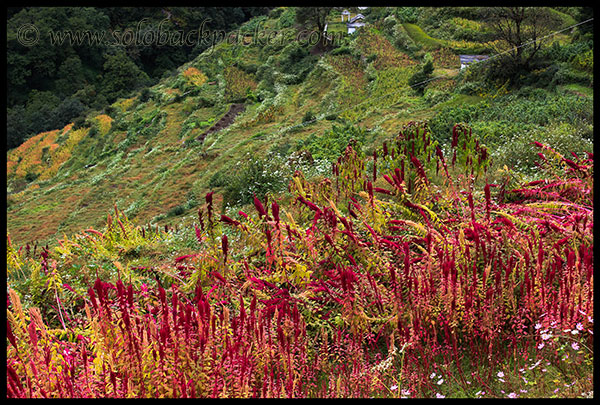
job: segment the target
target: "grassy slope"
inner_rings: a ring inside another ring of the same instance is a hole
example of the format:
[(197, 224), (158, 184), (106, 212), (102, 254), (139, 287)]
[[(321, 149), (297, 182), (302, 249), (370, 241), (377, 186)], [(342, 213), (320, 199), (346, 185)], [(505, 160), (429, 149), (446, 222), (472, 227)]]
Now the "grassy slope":
[[(18, 244), (34, 241), (53, 244), (55, 235), (69, 234), (86, 227), (100, 226), (115, 204), (138, 223), (152, 222), (161, 225), (177, 222), (178, 218), (168, 214), (178, 207), (192, 215), (208, 190), (211, 177), (250, 155), (261, 156), (271, 150), (292, 149), (296, 142), (314, 133), (322, 134), (337, 122), (321, 119), (305, 127), (286, 130), (290, 126), (300, 124), (307, 111), (323, 116), (333, 108), (339, 115), (364, 128), (374, 129), (370, 143), (379, 144), (386, 135), (397, 132), (406, 122), (431, 118), (444, 106), (480, 102), (480, 97), (458, 95), (443, 103), (432, 106), (408, 89), (407, 80), (417, 64), (394, 47), (379, 30), (368, 29), (360, 31), (355, 46), (363, 56), (376, 55), (373, 63), (377, 76), (373, 83), (367, 80), (367, 63), (357, 61), (346, 55), (324, 55), (321, 61), (331, 73), (314, 74), (301, 83), (282, 87), (284, 91), (276, 96), (274, 114), (267, 120), (256, 119), (266, 106), (251, 102), (230, 128), (209, 135), (203, 144), (184, 144), (186, 140), (195, 138), (221, 117), (227, 109), (228, 102), (217, 96), (217, 103), (211, 107), (199, 107), (201, 100), (196, 96), (180, 96), (190, 88), (182, 87), (183, 74), (189, 66), (201, 67), (219, 60), (226, 66), (230, 62), (261, 63), (260, 49), (255, 46), (220, 46), (209, 57), (203, 56), (181, 67), (176, 76), (167, 78), (152, 88), (153, 100), (142, 102), (135, 98), (118, 102), (112, 127), (92, 136), (86, 135), (72, 151), (73, 155), (52, 178), (41, 180), (50, 163), (38, 162), (30, 165), (43, 175), (32, 183), (24, 183), (22, 178), (9, 171), (8, 230), (13, 241)], [(441, 49), (452, 55), (447, 42), (431, 38), (415, 24), (403, 24), (413, 40), (429, 45), (428, 49)], [(458, 66), (446, 57), (436, 58), (434, 76), (446, 76), (452, 89)], [(215, 85), (204, 84), (203, 91), (223, 93), (225, 87), (234, 85), (225, 81), (222, 76), (208, 74), (208, 82), (219, 82)], [(28, 150), (39, 154), (42, 147), (42, 143)], [(266, 23), (277, 27), (276, 19)], [(82, 168), (86, 164), (95, 164), (92, 168)], [(79, 160), (79, 166), (73, 163), (74, 158)], [(57, 152), (65, 148), (60, 143)], [(585, 89), (577, 94), (587, 94)]]

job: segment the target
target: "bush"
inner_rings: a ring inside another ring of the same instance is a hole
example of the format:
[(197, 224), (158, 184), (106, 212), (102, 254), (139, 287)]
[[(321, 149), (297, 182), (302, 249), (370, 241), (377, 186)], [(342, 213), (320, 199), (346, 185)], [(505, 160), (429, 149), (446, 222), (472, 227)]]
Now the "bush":
[(591, 86), (593, 82), (593, 76), (589, 73), (582, 71), (576, 70), (572, 68), (566, 64), (560, 64), (550, 83), (550, 86), (569, 84), (575, 83), (587, 86)]
[(571, 152), (577, 153), (581, 158), (585, 156), (584, 152), (593, 152), (593, 141), (586, 136), (584, 127), (572, 125), (568, 123), (561, 123), (549, 127), (527, 130), (519, 127), (515, 124), (512, 129), (505, 134), (496, 134), (496, 141), (497, 147), (493, 148), (492, 157), (493, 161), (497, 161), (499, 166), (505, 165), (519, 172), (532, 175), (540, 171), (536, 164), (539, 160), (538, 154), (539, 148), (534, 145), (534, 141), (549, 145), (560, 154), (572, 158)]
[(81, 128), (85, 126), (86, 122), (85, 117), (81, 116), (80, 116), (76, 118), (75, 119), (73, 122), (73, 130), (76, 130)]
[(296, 19), (296, 12), (295, 7), (287, 7), (283, 12), (280, 17), (279, 20), (279, 27), (282, 28), (289, 28), (294, 26)]
[(427, 85), (427, 81), (430, 79), (434, 69), (433, 63), (433, 59), (431, 54), (427, 53), (424, 58), (424, 60), (420, 70), (413, 74), (412, 78), (409, 78), (408, 83), (416, 92), (422, 96)]
[(353, 54), (353, 50), (347, 45), (342, 45), (344, 46), (340, 46), (331, 51), (330, 53), (332, 56), (343, 55), (351, 55)]
[(318, 57), (314, 55), (310, 55), (308, 49), (301, 47), (298, 42), (294, 41), (284, 48), (278, 58), (278, 63), (280, 71), (283, 73), (294, 76), (294, 78), (290, 84), (298, 84), (305, 78), (312, 69), (317, 61)]
[(433, 89), (426, 89), (423, 96), (426, 102), (432, 106), (438, 104), (447, 100), (451, 97), (450, 93), (446, 91)]
[(397, 24), (392, 28), (392, 32), (393, 44), (400, 50), (412, 56), (414, 56), (422, 47), (421, 45), (416, 43), (408, 34), (402, 25), (403, 24)]
[(484, 82), (480, 81), (468, 81), (470, 82), (465, 82), (457, 86), (455, 90), (455, 94), (475, 95), (479, 95), (485, 90), (487, 86)]
[(397, 7), (396, 15), (400, 22), (405, 23), (416, 23), (421, 13), (422, 9), (418, 7)]
[(185, 211), (185, 206), (183, 205), (178, 205), (168, 211), (166, 215), (166, 217), (172, 217), (182, 215)]
[(150, 90), (146, 86), (141, 92), (139, 98), (141, 102), (147, 102), (152, 96), (152, 94)]
[(313, 110), (307, 110), (302, 119), (302, 123), (308, 123), (315, 120), (316, 117), (312, 111)]
[(314, 159), (322, 159), (330, 161), (336, 160), (342, 153), (350, 142), (352, 140), (356, 141), (356, 151), (360, 153), (366, 139), (366, 130), (359, 127), (347, 124), (343, 126), (333, 125), (332, 129), (321, 135), (316, 134), (312, 134), (304, 140), (298, 141), (297, 150), (305, 149), (311, 154)]
[(286, 189), (289, 179), (284, 172), (284, 165), (281, 160), (272, 155), (261, 159), (250, 159), (243, 163), (239, 163), (234, 167), (232, 167), (228, 174), (210, 180), (215, 184), (224, 184), (223, 199), (223, 206), (238, 206), (252, 203), (255, 196), (262, 200), (267, 194), (280, 192)]

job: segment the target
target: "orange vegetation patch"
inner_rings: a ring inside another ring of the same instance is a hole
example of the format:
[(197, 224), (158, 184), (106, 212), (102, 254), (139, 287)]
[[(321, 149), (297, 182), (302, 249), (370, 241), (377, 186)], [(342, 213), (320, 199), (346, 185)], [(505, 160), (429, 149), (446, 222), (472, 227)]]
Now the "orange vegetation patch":
[(72, 128), (74, 124), (75, 123), (71, 123), (67, 124), (62, 130), (63, 135), (64, 134), (72, 129)]
[(113, 137), (114, 144), (118, 144), (123, 141), (124, 141), (127, 135), (127, 133), (126, 131), (122, 131), (124, 132), (115, 133)]
[(29, 173), (41, 174), (43, 168), (41, 167), (42, 157), (47, 158), (52, 146), (55, 142), (59, 134), (59, 130), (55, 130), (39, 133), (26, 141), (17, 148), (10, 151), (7, 155), (7, 176), (13, 175), (19, 178), (24, 178)]
[(50, 148), (50, 155), (46, 165), (48, 167), (39, 175), (42, 180), (48, 179), (56, 175), (61, 165), (67, 161), (72, 156), (72, 150), (88, 132), (88, 128), (80, 128), (80, 129), (69, 132), (69, 136), (63, 145), (53, 144)]
[(95, 117), (95, 120), (98, 122), (100, 134), (102, 135), (106, 135), (109, 131), (112, 125), (112, 123), (113, 119), (109, 116), (104, 114), (102, 114)]
[(433, 58), (433, 62), (435, 67), (446, 68), (456, 68), (460, 65), (460, 61), (459, 56), (453, 53), (450, 49), (446, 48), (441, 48), (430, 52)]
[(188, 83), (189, 84), (195, 86), (200, 86), (205, 83), (208, 79), (206, 75), (196, 68), (194, 67), (190, 67), (185, 70), (182, 74)]
[(81, 196), (78, 194), (74, 194), (64, 199), (65, 202), (70, 203), (74, 203), (80, 200)]

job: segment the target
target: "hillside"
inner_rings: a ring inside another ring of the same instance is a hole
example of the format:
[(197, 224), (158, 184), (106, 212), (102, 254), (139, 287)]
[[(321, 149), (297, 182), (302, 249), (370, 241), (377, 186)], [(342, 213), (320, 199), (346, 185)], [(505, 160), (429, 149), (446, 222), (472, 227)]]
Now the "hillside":
[[(303, 397), (547, 397), (592, 395), (593, 320), (593, 42), (584, 9), (566, 7), (544, 9), (544, 19), (528, 21), (545, 33), (544, 46), (515, 55), (501, 53), (512, 48), (494, 28), (489, 10), (476, 8), (351, 8), (351, 17), (363, 13), (364, 26), (347, 35), (338, 8), (325, 10), (330, 42), (310, 45), (298, 39), (303, 30), (314, 30), (314, 21), (298, 16), (294, 7), (280, 7), (249, 19), (227, 40), (210, 47), (151, 86), (134, 91), (68, 125), (35, 135), (7, 153), (8, 365), (9, 396), (112, 397), (248, 396)], [(461, 69), (460, 55), (483, 55), (489, 58)]]
[[(472, 72), (459, 72), (458, 52), (464, 52), (467, 44), (483, 50), (472, 41), (444, 40), (445, 47), (430, 48), (430, 40), (418, 42), (409, 23), (402, 23), (391, 13), (367, 25), (354, 37), (342, 36), (337, 47), (316, 57), (310, 54), (310, 46), (302, 48), (297, 42), (285, 43), (281, 40), (303, 27), (281, 28), (272, 45), (264, 46), (246, 36), (251, 45), (232, 45), (224, 42), (178, 69), (174, 75), (130, 98), (119, 100), (76, 128), (71, 125), (38, 135), (8, 153), (8, 229), (15, 243), (47, 243), (57, 235), (69, 234), (87, 226), (99, 226), (114, 204), (139, 223), (174, 223), (180, 214), (193, 214), (201, 198), (208, 190), (221, 190), (227, 173), (246, 160), (246, 153), (258, 158), (268, 153), (279, 155), (284, 162), (291, 154), (308, 149), (319, 160), (324, 136), (337, 126), (367, 130), (362, 140), (367, 155), (390, 134), (397, 133), (408, 121), (433, 119), (430, 126), (438, 140), (448, 140), (453, 124), (467, 121), (503, 163), (511, 167), (532, 166), (533, 150), (521, 138), (524, 128), (529, 134), (527, 141), (560, 138), (561, 153), (580, 152), (591, 146), (592, 101), (589, 75), (566, 64), (557, 71), (552, 65), (536, 71), (531, 84), (514, 91), (501, 82), (491, 87), (470, 76)], [(425, 54), (432, 55), (434, 69), (430, 80), (421, 96), (407, 85)], [(229, 127), (208, 134), (203, 142), (195, 141), (236, 102), (245, 102), (246, 108)], [(580, 48), (581, 42), (570, 44), (564, 33), (551, 38), (558, 54), (565, 59)], [(288, 20), (287, 11), (277, 18), (257, 17), (264, 28), (274, 30)], [(452, 18), (469, 28), (479, 23), (460, 17)], [(345, 146), (340, 142), (329, 158), (334, 158)], [(514, 137), (512, 150), (504, 141)], [(246, 31), (253, 33), (253, 19)], [(302, 126), (304, 119), (318, 118)]]

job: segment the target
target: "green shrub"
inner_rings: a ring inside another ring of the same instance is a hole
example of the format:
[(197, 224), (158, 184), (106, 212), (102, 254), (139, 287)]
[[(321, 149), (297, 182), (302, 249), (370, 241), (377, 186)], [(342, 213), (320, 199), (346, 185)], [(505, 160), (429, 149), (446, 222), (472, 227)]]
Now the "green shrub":
[(146, 102), (151, 99), (152, 95), (151, 91), (147, 87), (143, 89), (140, 94), (139, 99), (142, 102)]
[(36, 180), (40, 175), (40, 173), (37, 173), (32, 171), (28, 171), (25, 176), (25, 180), (28, 182), (32, 182)]
[(430, 79), (434, 69), (432, 56), (428, 52), (424, 58), (423, 63), (420, 70), (415, 73), (409, 78), (408, 83), (418, 94), (423, 95), (428, 80)]
[(312, 69), (317, 61), (318, 57), (314, 55), (310, 55), (308, 49), (301, 47), (298, 42), (294, 41), (285, 47), (277, 58), (280, 71), (283, 73), (294, 76), (294, 78), (290, 84), (296, 84), (301, 82), (308, 74)]
[(571, 151), (582, 157), (586, 156), (583, 152), (593, 152), (593, 141), (584, 134), (585, 128), (572, 125), (568, 123), (559, 123), (555, 125), (538, 129), (514, 131), (498, 138), (496, 147), (492, 148), (492, 159), (499, 166), (505, 165), (519, 172), (531, 175), (539, 172), (535, 162), (539, 162), (538, 153), (540, 149), (533, 144), (534, 140), (550, 146), (565, 157), (571, 157)]
[(315, 120), (315, 114), (311, 111), (313, 110), (307, 110), (302, 119), (302, 123), (305, 124)]
[(281, 14), (280, 18), (279, 19), (279, 27), (282, 28), (288, 28), (292, 27), (295, 23), (296, 19), (296, 11), (294, 7), (287, 7)]
[(342, 45), (344, 46), (340, 46), (331, 51), (330, 53), (332, 56), (343, 55), (351, 55), (353, 54), (353, 50), (348, 46), (346, 45)]
[(576, 83), (577, 84), (581, 84), (587, 86), (591, 86), (593, 82), (593, 76), (589, 73), (582, 71), (574, 69), (567, 64), (560, 64), (558, 69), (552, 78), (550, 85), (552, 86), (568, 84)]
[(391, 31), (391, 35), (393, 43), (398, 49), (402, 51), (407, 53), (408, 55), (413, 56), (423, 47), (414, 41), (408, 34), (402, 24), (396, 24)]
[(333, 125), (332, 129), (326, 132), (322, 135), (312, 134), (307, 138), (298, 142), (297, 147), (298, 150), (304, 149), (308, 150), (314, 159), (322, 159), (330, 161), (336, 160), (345, 149), (351, 140), (356, 141), (356, 151), (360, 153), (365, 142), (367, 131), (359, 127), (346, 124), (348, 125), (340, 126)]
[(421, 13), (422, 9), (418, 7), (398, 7), (396, 13), (397, 18), (403, 23), (416, 23)]
[(185, 206), (183, 205), (178, 205), (168, 211), (166, 215), (166, 217), (172, 217), (182, 215), (185, 211)]
[(231, 168), (228, 174), (212, 179), (214, 183), (224, 183), (223, 200), (223, 206), (237, 206), (252, 203), (254, 196), (262, 200), (267, 194), (280, 192), (286, 190), (289, 179), (283, 168), (282, 161), (274, 156), (270, 156), (262, 159), (250, 159)]
[(456, 87), (455, 92), (456, 94), (475, 95), (479, 95), (485, 90), (487, 86), (484, 82), (480, 81), (469, 81), (461, 84)]

